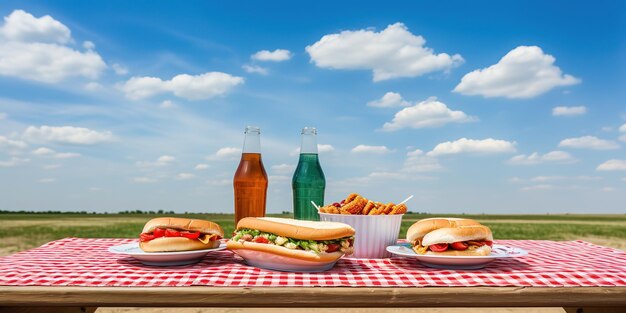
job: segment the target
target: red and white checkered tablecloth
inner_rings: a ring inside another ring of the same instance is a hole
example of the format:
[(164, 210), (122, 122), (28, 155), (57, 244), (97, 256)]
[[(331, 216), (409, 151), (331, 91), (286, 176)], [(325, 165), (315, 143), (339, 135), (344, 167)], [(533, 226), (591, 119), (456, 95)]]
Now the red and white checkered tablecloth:
[(425, 267), (415, 260), (404, 258), (376, 259), (341, 259), (331, 271), (319, 273), (290, 273), (270, 271), (247, 266), (241, 258), (228, 251), (222, 251), (209, 254), (201, 262), (194, 265), (162, 268), (145, 266), (133, 259), (106, 251), (111, 246), (133, 242), (133, 239), (92, 239), (68, 238), (48, 243), (38, 248), (0, 258), (0, 285), (21, 286), (136, 286), (144, 287), (171, 286), (272, 287), (301, 286), (352, 287), (501, 286), (573, 287), (578, 286), (626, 286), (626, 252), (581, 241), (532, 241), (498, 240), (497, 243), (526, 249), (530, 255), (514, 259), (498, 259), (482, 270), (444, 270)]

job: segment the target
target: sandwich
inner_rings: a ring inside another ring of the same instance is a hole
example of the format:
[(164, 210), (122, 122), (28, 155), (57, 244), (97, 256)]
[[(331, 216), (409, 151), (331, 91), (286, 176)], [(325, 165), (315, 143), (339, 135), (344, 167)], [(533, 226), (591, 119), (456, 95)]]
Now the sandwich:
[(146, 223), (140, 236), (140, 241), (139, 245), (142, 250), (146, 252), (162, 252), (185, 251), (217, 248), (220, 244), (220, 240), (224, 235), (222, 228), (217, 224), (210, 221), (184, 218), (173, 218), (163, 217), (161, 218), (154, 218)]
[(407, 232), (407, 241), (413, 245), (413, 249), (417, 254), (436, 255), (459, 256), (485, 256), (490, 254), (493, 238), (491, 230), (487, 227), (472, 219), (444, 218), (431, 218), (418, 221), (411, 226)]
[(227, 248), (236, 253), (242, 250), (253, 250), (290, 258), (321, 263), (328, 263), (336, 261), (346, 254), (352, 254), (355, 230), (350, 226), (344, 223), (308, 221), (279, 218), (259, 218), (247, 217), (239, 221), (234, 235), (227, 243)]

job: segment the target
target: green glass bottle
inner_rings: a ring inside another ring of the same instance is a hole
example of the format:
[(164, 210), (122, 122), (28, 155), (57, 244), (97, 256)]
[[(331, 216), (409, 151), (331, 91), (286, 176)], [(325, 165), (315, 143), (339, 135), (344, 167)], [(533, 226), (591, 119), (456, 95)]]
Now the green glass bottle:
[(294, 215), (295, 219), (304, 220), (319, 220), (319, 215), (316, 208), (312, 205), (311, 200), (321, 207), (324, 203), (325, 181), (324, 174), (319, 162), (316, 135), (316, 129), (312, 127), (306, 127), (302, 129), (302, 140), (298, 165), (296, 169), (292, 180), (293, 200)]

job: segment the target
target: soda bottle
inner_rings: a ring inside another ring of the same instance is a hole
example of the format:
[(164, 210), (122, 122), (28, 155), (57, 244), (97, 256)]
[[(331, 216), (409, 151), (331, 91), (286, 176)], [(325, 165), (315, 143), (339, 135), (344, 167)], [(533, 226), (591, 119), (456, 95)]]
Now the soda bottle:
[(261, 159), (260, 138), (260, 128), (252, 126), (248, 126), (245, 130), (245, 136), (241, 159), (233, 179), (234, 193), (235, 217), (235, 225), (241, 219), (245, 217), (261, 217), (265, 216), (266, 204), (266, 196), (268, 184), (268, 178)]
[(312, 205), (311, 200), (318, 205), (322, 206), (324, 202), (325, 180), (324, 174), (319, 162), (316, 136), (317, 132), (314, 127), (306, 127), (302, 129), (302, 139), (298, 165), (295, 171), (292, 181), (293, 197), (294, 215), (295, 219), (306, 220), (319, 220), (319, 215), (317, 209)]

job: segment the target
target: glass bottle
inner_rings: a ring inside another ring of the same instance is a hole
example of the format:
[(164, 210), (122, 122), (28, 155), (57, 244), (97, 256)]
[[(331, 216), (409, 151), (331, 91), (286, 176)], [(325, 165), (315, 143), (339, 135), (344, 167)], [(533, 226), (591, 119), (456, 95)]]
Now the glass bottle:
[(317, 205), (322, 206), (324, 202), (325, 181), (325, 177), (319, 162), (316, 134), (317, 135), (316, 127), (306, 127), (302, 129), (301, 144), (298, 166), (295, 171), (292, 181), (294, 217), (301, 220), (319, 220), (319, 215), (317, 209), (312, 205), (311, 201), (315, 202)]
[(234, 193), (235, 219), (235, 226), (240, 219), (247, 217), (261, 217), (265, 216), (266, 204), (266, 198), (268, 183), (268, 178), (261, 159), (260, 136), (260, 127), (248, 126), (245, 130), (245, 139), (240, 162), (233, 179)]

